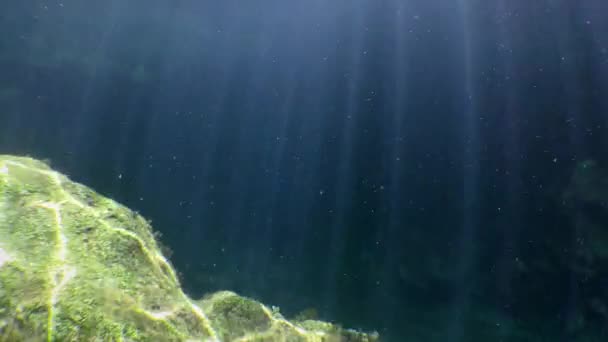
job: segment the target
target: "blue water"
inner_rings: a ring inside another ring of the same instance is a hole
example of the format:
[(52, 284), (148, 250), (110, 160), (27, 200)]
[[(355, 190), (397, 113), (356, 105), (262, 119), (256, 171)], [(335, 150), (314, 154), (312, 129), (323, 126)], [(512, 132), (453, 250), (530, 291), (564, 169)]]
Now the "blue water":
[[(288, 316), (313, 307), (320, 318), (379, 333), (385, 341), (606, 341), (608, 245), (608, 128), (608, 3), (604, 1), (443, 0), (257, 1), (148, 1), (4, 0), (0, 6), (0, 153), (23, 154), (50, 159), (54, 168), (143, 214), (161, 232), (188, 293), (194, 296), (226, 288), (279, 307)], [(594, 160), (592, 172), (574, 172), (587, 160)]]

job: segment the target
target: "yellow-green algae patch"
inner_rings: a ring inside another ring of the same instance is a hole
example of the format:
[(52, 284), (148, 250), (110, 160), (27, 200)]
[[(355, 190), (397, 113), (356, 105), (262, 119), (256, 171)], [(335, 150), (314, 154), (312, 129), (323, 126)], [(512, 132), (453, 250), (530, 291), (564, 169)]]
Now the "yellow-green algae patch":
[(175, 271), (163, 255), (148, 222), (136, 213), (51, 169), (45, 163), (31, 158), (0, 155), (0, 341), (238, 341), (349, 342), (378, 341), (377, 334), (366, 334), (318, 321), (289, 322), (273, 310), (256, 301), (225, 291), (211, 294), (196, 302), (183, 293)]

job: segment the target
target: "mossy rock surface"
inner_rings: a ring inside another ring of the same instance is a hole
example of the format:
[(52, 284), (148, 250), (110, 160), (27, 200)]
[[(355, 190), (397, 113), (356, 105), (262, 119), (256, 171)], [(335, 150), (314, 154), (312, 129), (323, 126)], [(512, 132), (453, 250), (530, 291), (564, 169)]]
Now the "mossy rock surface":
[(258, 302), (227, 291), (217, 292), (197, 301), (184, 294), (174, 270), (161, 251), (148, 222), (138, 214), (49, 168), (45, 163), (31, 158), (0, 155), (0, 341), (257, 341), (377, 341), (377, 335), (342, 329), (332, 324), (315, 321), (289, 322), (276, 311)]

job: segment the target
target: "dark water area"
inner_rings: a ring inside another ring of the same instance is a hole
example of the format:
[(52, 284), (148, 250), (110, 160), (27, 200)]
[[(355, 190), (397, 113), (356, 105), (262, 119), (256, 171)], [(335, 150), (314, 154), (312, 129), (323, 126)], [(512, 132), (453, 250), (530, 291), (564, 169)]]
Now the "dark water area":
[(385, 341), (604, 341), (608, 336), (608, 170), (608, 1), (441, 0), (261, 1), (62, 1), (4, 0), (0, 5), (0, 152), (45, 158), (68, 176), (142, 213), (160, 233), (187, 292), (195, 297), (225, 288), (279, 307), (287, 317), (313, 307), (320, 318), (367, 330), (377, 330)]

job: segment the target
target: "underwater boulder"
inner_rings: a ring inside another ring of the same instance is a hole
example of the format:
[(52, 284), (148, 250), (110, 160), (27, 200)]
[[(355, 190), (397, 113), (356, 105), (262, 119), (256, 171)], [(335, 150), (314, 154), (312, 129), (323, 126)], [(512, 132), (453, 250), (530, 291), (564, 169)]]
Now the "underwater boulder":
[(558, 243), (554, 243), (549, 245), (553, 250), (545, 255), (559, 257), (552, 260), (559, 263), (555, 268), (558, 273), (568, 275), (573, 279), (579, 279), (574, 289), (569, 289), (570, 295), (577, 298), (575, 303), (570, 304), (571, 319), (567, 321), (565, 329), (571, 336), (584, 335), (589, 332), (600, 332), (608, 319), (608, 294), (605, 290), (606, 278), (605, 271), (608, 267), (608, 206), (608, 170), (592, 160), (584, 160), (575, 166), (569, 183), (562, 195), (561, 199), (570, 221), (569, 230), (559, 232), (556, 237), (562, 236)]
[(367, 334), (319, 321), (288, 321), (275, 309), (228, 291), (211, 294), (200, 300), (193, 300), (182, 291), (176, 272), (162, 253), (148, 222), (138, 214), (53, 170), (45, 163), (31, 158), (0, 155), (0, 341), (263, 341), (378, 341), (377, 333)]

